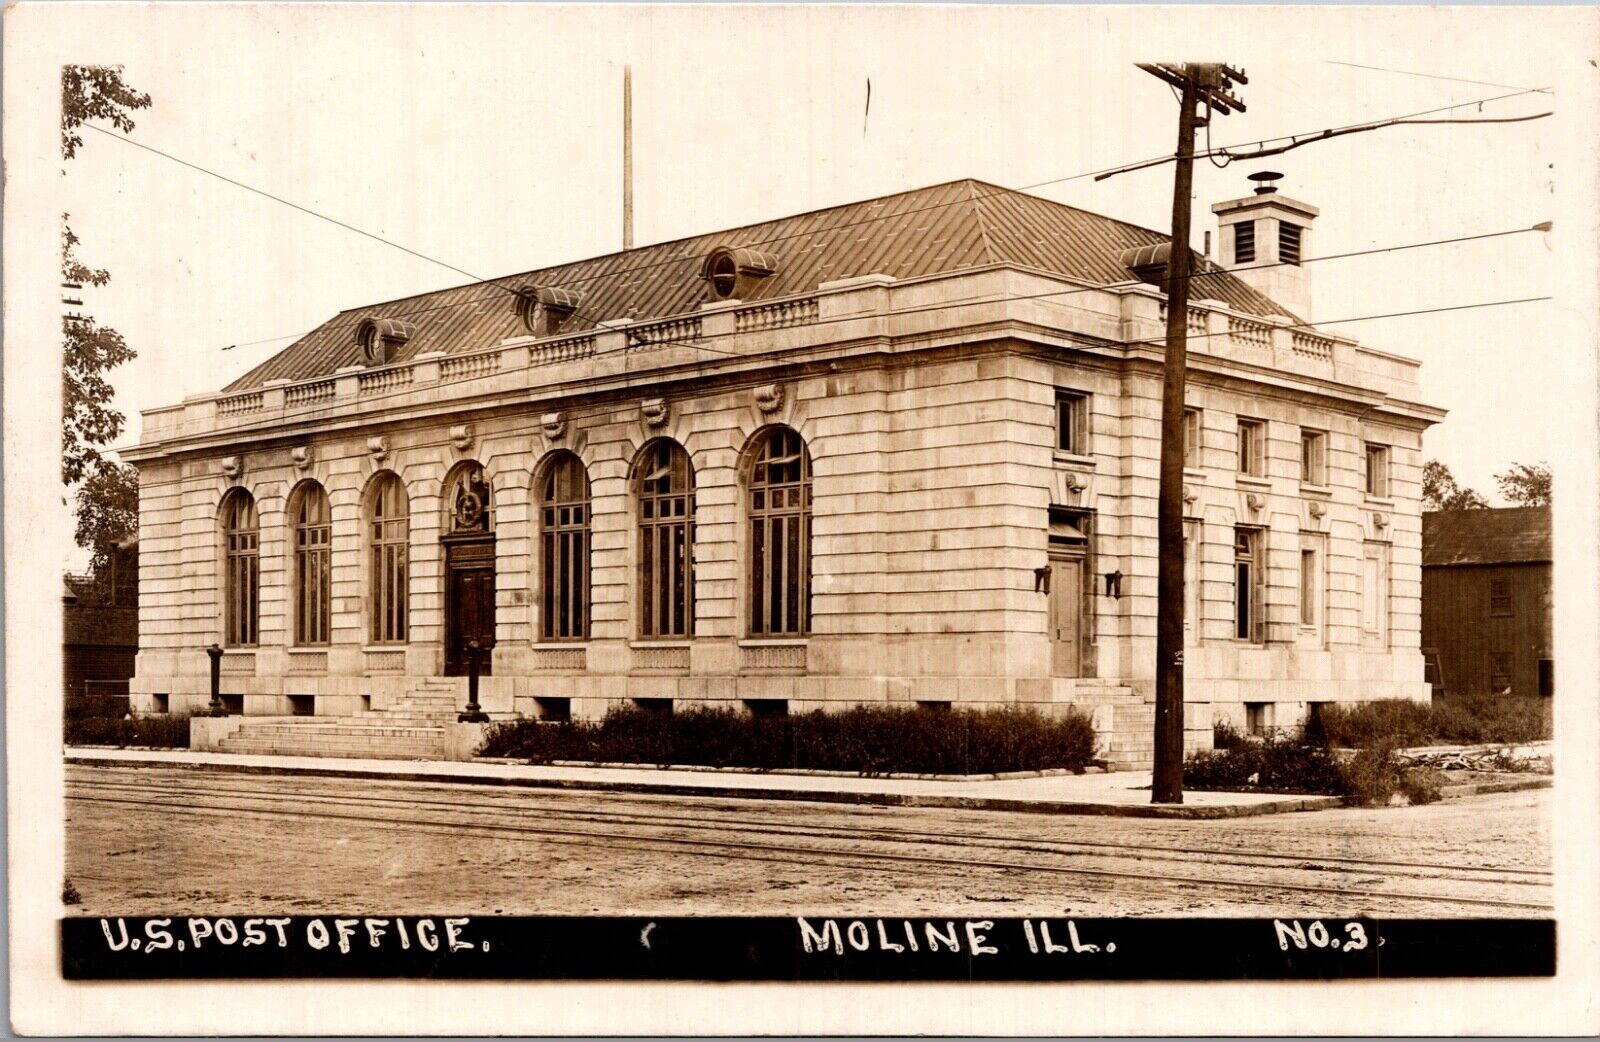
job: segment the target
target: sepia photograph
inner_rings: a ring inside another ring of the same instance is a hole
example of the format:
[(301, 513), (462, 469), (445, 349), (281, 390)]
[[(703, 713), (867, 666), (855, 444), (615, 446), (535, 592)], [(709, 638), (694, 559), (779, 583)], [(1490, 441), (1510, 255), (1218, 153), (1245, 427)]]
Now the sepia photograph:
[(1597, 1022), (1600, 346), (1600, 16), (1593, 8), (15, 4), (5, 11), (5, 585), (12, 1027), (20, 1034), (1149, 1034), (1589, 1034)]

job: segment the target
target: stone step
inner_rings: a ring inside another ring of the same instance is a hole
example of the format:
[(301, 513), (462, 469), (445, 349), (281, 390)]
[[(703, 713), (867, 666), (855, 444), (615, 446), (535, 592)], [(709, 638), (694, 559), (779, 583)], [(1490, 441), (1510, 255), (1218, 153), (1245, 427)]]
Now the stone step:
[(310, 745), (283, 746), (267, 744), (250, 744), (238, 746), (229, 746), (221, 751), (237, 755), (297, 756), (329, 758), (400, 760), (442, 760), (444, 756), (443, 746), (394, 747), (345, 747)]
[(249, 737), (263, 736), (348, 734), (424, 738), (440, 738), (443, 734), (442, 727), (425, 725), (417, 726), (342, 722), (298, 725), (269, 725), (247, 726), (234, 734)]

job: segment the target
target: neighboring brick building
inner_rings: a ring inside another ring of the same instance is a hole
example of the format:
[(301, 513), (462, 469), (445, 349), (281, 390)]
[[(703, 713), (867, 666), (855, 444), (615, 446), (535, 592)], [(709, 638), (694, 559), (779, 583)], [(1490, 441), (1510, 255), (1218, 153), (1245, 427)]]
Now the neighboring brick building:
[(1430, 657), (1436, 656), (1437, 675), (1431, 677), (1439, 693), (1553, 695), (1551, 514), (1549, 506), (1428, 512), (1423, 515), (1422, 642)]
[[(141, 710), (195, 708), (207, 698), (206, 644), (224, 643), (224, 684), (250, 714), (352, 714), (459, 684), (469, 640), (494, 638), (482, 700), (491, 712), (591, 716), (622, 700), (726, 703), (774, 713), (864, 702), (1086, 705), (1127, 761), (1147, 760), (1154, 667), (1157, 468), (1164, 314), (1162, 234), (977, 181), (959, 182), (347, 311), (224, 390), (144, 413), (143, 443), (126, 457), (141, 469), (142, 601), (136, 704)], [(1194, 280), (1190, 321), (1190, 652), (1186, 655), (1192, 743), (1207, 744), (1212, 717), (1287, 727), (1317, 701), (1427, 696), (1420, 647), (1420, 437), (1444, 413), (1417, 402), (1417, 362), (1296, 325), (1298, 318), (1215, 264)], [(1233, 234), (1256, 213), (1252, 264), (1276, 261), (1287, 213), (1309, 222), (1316, 210), (1269, 194), (1225, 204)], [(1272, 276), (1310, 297), (1297, 254)]]
[(63, 587), (63, 648), (64, 694), (67, 698), (100, 697), (127, 698), (138, 649), (138, 610), (137, 606), (138, 542), (131, 540), (114, 550), (106, 575), (67, 575)]

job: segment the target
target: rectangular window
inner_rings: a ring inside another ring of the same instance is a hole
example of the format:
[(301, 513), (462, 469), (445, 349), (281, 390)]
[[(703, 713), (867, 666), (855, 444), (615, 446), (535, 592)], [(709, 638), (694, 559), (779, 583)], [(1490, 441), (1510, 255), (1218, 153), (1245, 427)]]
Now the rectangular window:
[(1301, 435), (1301, 484), (1323, 487), (1327, 485), (1326, 466), (1326, 434), (1321, 431), (1302, 428)]
[(1183, 463), (1186, 468), (1197, 469), (1201, 467), (1201, 410), (1190, 408), (1183, 411)]
[(1234, 260), (1236, 264), (1246, 264), (1253, 263), (1256, 258), (1255, 233), (1255, 220), (1247, 220), (1238, 222), (1233, 225), (1234, 245)]
[(1196, 644), (1200, 642), (1202, 625), (1199, 575), (1202, 522), (1195, 520), (1185, 520), (1184, 525), (1183, 553), (1184, 557), (1184, 630), (1187, 644)]
[(1256, 528), (1236, 527), (1235, 535), (1235, 638), (1254, 643), (1265, 643), (1264, 596), (1265, 570), (1264, 564), (1262, 530)]
[(1056, 393), (1056, 450), (1081, 455), (1088, 455), (1088, 436), (1089, 396), (1081, 392), (1062, 390), (1058, 389)]
[(1317, 552), (1313, 549), (1302, 548), (1300, 555), (1299, 610), (1301, 627), (1314, 628), (1317, 623), (1317, 611), (1319, 602)]
[(1279, 225), (1279, 263), (1298, 265), (1301, 260), (1302, 227), (1280, 220)]
[(1386, 646), (1388, 638), (1389, 594), (1389, 544), (1369, 542), (1364, 544), (1361, 579), (1361, 627), (1363, 643), (1372, 646)]
[(1511, 583), (1509, 577), (1496, 575), (1490, 577), (1489, 613), (1491, 617), (1510, 617), (1513, 613)]
[(1269, 726), (1267, 718), (1267, 704), (1259, 702), (1246, 702), (1245, 707), (1246, 727), (1247, 733), (1253, 736), (1265, 736)]
[(1368, 496), (1387, 498), (1390, 493), (1390, 478), (1389, 473), (1390, 451), (1388, 446), (1366, 443), (1365, 448), (1365, 491)]
[(1260, 477), (1265, 475), (1265, 425), (1262, 421), (1240, 417), (1238, 421), (1238, 474)]
[(254, 530), (230, 532), (227, 542), (226, 565), (227, 570), (226, 587), (228, 594), (225, 642), (230, 646), (245, 647), (257, 645), (258, 551), (257, 534)]
[(1489, 652), (1489, 671), (1490, 675), (1489, 684), (1491, 693), (1498, 694), (1509, 694), (1512, 686), (1513, 658), (1512, 653), (1501, 651)]
[(376, 643), (404, 642), (407, 638), (408, 544), (408, 520), (404, 517), (376, 517), (371, 523), (371, 574), (373, 585), (371, 604), (371, 639)]

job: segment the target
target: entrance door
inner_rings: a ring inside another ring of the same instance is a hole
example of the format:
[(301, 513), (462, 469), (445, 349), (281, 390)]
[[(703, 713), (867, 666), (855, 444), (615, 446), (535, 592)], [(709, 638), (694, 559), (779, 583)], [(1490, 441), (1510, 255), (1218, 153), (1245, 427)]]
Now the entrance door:
[[(493, 567), (467, 567), (451, 566), (448, 572), (449, 581), (446, 611), (447, 624), (445, 676), (464, 676), (469, 672), (468, 643), (476, 639), (485, 650), (495, 639), (495, 580)], [(486, 650), (479, 657), (481, 675), (488, 675), (491, 671), (491, 657)]]
[(1084, 559), (1080, 557), (1052, 557), (1050, 561), (1051, 570), (1049, 619), (1052, 649), (1052, 675), (1064, 677), (1078, 677), (1082, 675), (1083, 593)]

